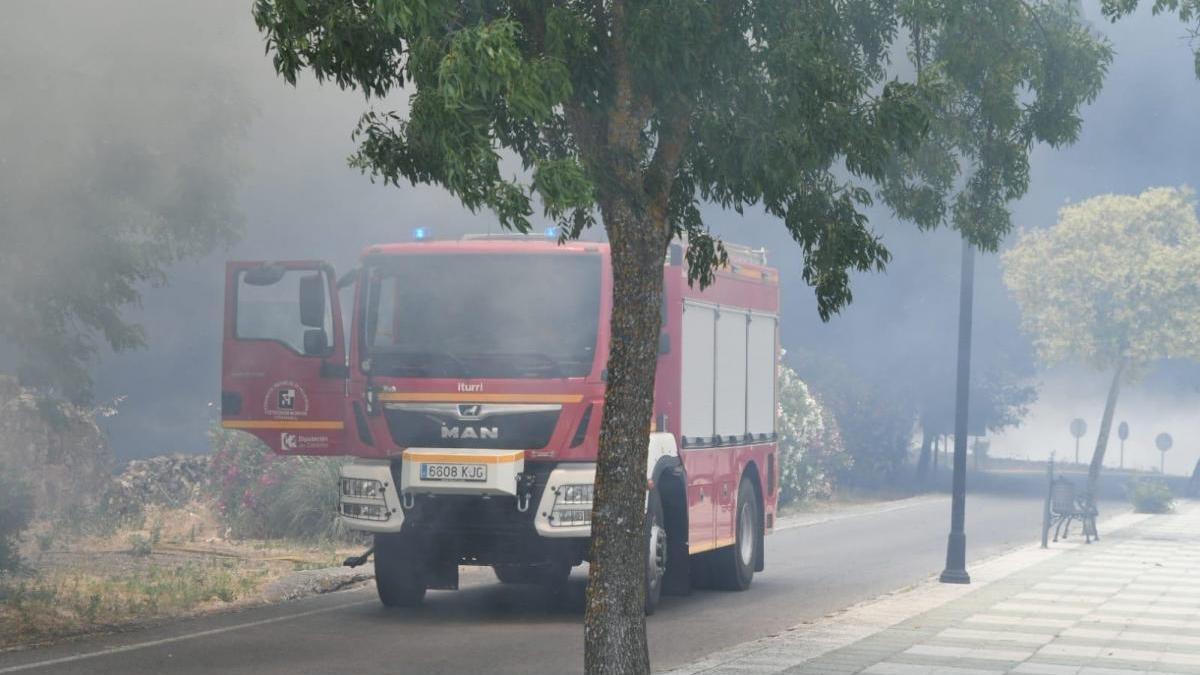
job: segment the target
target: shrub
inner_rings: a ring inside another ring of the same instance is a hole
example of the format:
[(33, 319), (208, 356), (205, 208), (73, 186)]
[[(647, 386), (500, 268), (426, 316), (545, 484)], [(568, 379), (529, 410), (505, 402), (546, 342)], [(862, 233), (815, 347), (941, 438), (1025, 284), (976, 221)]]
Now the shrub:
[(786, 366), (781, 366), (779, 373), (779, 404), (777, 412), (777, 426), (779, 434), (780, 499), (783, 504), (815, 498), (827, 498), (832, 495), (837, 475), (847, 467), (850, 460), (842, 445), (838, 428), (832, 417), (811, 394), (808, 388), (795, 372)]
[(138, 557), (146, 557), (152, 554), (152, 540), (137, 533), (129, 535), (130, 551), (131, 555)]
[(1164, 481), (1156, 479), (1136, 479), (1127, 484), (1126, 489), (1127, 495), (1136, 513), (1169, 513), (1173, 508), (1174, 495), (1169, 487)]
[(210, 484), (215, 493), (219, 515), (235, 537), (278, 538), (329, 541), (340, 535), (336, 515), (340, 460), (331, 458), (278, 456), (254, 437), (240, 432), (215, 429), (210, 434), (216, 451), (212, 460), (213, 479)]
[(29, 485), (19, 479), (10, 471), (0, 466), (0, 572), (13, 572), (22, 569), (22, 564), (18, 549), (18, 541), (21, 534), (29, 526), (33, 516), (33, 494)]

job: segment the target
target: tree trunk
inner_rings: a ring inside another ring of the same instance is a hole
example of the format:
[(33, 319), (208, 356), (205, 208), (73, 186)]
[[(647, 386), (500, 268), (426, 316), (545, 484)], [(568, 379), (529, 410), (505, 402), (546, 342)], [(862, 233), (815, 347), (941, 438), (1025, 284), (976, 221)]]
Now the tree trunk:
[(931, 461), (932, 447), (932, 436), (922, 424), (922, 442), (917, 471), (918, 482), (923, 483), (928, 480)]
[(663, 263), (668, 240), (666, 224), (620, 198), (600, 202), (611, 249), (613, 276), (610, 351), (607, 364), (608, 376), (600, 435), (593, 513), (591, 555), (585, 619), (585, 671), (590, 674), (649, 674), (649, 661), (645, 627), (645, 591), (646, 553), (642, 536), (647, 484), (645, 472), (654, 394), (654, 376), (657, 363), (663, 283)]
[(1112, 379), (1105, 406), (1093, 456), (1089, 468), (1087, 488), (1089, 494), (1095, 498), (1098, 481), (1103, 464), (1109, 435), (1113, 420), (1120, 387), (1120, 380), (1126, 363), (1122, 361), (1118, 365)]

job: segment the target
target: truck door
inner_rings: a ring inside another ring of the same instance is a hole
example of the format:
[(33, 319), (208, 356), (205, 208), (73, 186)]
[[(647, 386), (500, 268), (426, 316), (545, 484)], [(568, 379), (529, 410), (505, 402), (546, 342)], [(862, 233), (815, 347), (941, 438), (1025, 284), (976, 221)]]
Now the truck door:
[(333, 267), (321, 261), (247, 262), (227, 262), (222, 363), (222, 426), (251, 432), (280, 454), (328, 455), (344, 453), (347, 374), (345, 341)]

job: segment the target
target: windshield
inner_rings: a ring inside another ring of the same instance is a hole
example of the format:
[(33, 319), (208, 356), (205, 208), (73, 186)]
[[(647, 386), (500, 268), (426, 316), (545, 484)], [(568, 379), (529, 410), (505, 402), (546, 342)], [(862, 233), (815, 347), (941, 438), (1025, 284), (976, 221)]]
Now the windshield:
[(601, 258), (596, 254), (433, 254), (399, 256), (371, 266), (367, 306), (366, 345), (375, 374), (403, 377), (502, 378), (546, 378), (585, 377), (591, 370), (595, 355), (599, 320)]

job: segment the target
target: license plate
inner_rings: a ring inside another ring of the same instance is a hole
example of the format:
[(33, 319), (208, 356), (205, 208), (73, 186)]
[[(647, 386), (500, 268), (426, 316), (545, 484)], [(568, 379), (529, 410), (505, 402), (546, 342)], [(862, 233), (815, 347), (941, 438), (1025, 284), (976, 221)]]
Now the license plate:
[(456, 481), (483, 482), (487, 480), (487, 464), (421, 463), (420, 468), (420, 480), (425, 481)]

